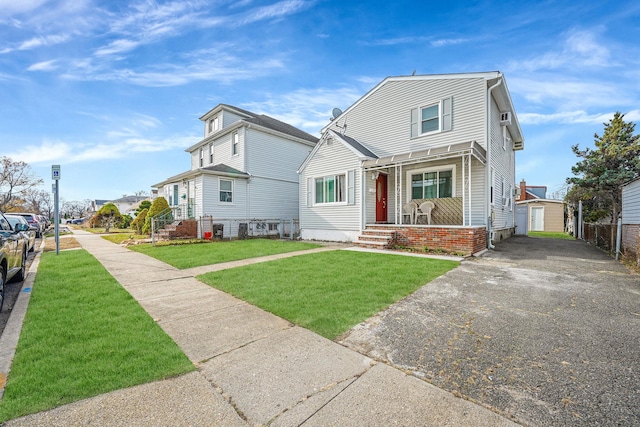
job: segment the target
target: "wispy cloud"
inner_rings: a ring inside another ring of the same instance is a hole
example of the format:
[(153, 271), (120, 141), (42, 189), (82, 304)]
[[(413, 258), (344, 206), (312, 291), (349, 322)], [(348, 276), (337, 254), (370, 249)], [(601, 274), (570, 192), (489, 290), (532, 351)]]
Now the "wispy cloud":
[[(102, 136), (87, 140), (85, 137), (82, 142), (45, 138), (38, 144), (27, 145), (18, 150), (7, 155), (15, 160), (19, 160), (36, 165), (61, 162), (66, 164), (100, 160), (126, 158), (139, 153), (162, 152), (186, 147), (198, 140), (201, 136), (188, 134), (180, 135), (163, 135), (162, 122), (156, 118), (148, 115), (135, 113), (128, 119), (109, 117), (103, 117), (105, 121), (104, 126), (111, 130), (95, 133)], [(110, 128), (116, 123), (120, 126), (114, 129)]]
[(576, 111), (568, 111), (548, 114), (532, 113), (522, 113), (517, 115), (520, 123), (529, 125), (550, 124), (550, 123), (557, 124), (585, 124), (583, 123), (596, 124), (605, 122), (613, 117), (613, 113), (588, 114), (586, 111), (580, 110)]
[(57, 69), (56, 60), (51, 60), (49, 61), (45, 61), (33, 64), (27, 68), (27, 71), (51, 71)]
[(434, 47), (440, 47), (464, 43), (468, 41), (468, 39), (464, 38), (445, 38), (443, 39), (433, 40), (429, 43)]
[(314, 1), (292, 0), (285, 0), (269, 5), (256, 8), (244, 14), (238, 21), (242, 25), (244, 25), (264, 20), (281, 18), (293, 14), (310, 7), (315, 3)]
[(611, 55), (608, 47), (597, 41), (598, 31), (576, 30), (575, 28), (564, 35), (564, 42), (561, 43), (561, 47), (538, 55), (534, 57), (518, 61), (510, 61), (507, 68), (511, 71), (524, 72), (534, 72), (539, 70), (576, 69), (584, 67), (610, 67), (616, 65), (616, 62), (611, 60)]
[(38, 8), (49, 0), (19, 0), (21, 1), (13, 0), (0, 0), (0, 15), (9, 16), (16, 14), (21, 14), (25, 13), (30, 12)]
[(283, 94), (268, 94), (266, 100), (243, 104), (242, 107), (257, 113), (263, 113), (300, 128), (311, 134), (318, 134), (321, 128), (329, 123), (332, 109), (336, 107), (345, 109), (362, 96), (364, 92), (352, 87), (343, 87), (341, 88), (329, 88), (303, 89)]

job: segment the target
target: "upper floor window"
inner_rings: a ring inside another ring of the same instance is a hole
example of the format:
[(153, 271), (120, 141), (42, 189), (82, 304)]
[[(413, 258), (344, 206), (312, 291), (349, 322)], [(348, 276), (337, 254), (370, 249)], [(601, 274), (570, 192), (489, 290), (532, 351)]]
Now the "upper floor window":
[(201, 146), (199, 153), (199, 166), (202, 167), (203, 167), (204, 161), (204, 150)]
[(210, 145), (209, 143), (209, 163), (212, 164), (214, 163), (214, 146), (212, 142)]
[(420, 171), (419, 173), (413, 172), (410, 173), (411, 199), (443, 198), (454, 197), (454, 170), (450, 167), (440, 169)]
[(410, 125), (410, 136), (413, 138), (428, 134), (451, 130), (452, 128), (452, 98), (448, 97), (431, 104), (425, 105), (411, 110)]
[(346, 174), (340, 174), (338, 175), (327, 176), (315, 179), (315, 203), (329, 203), (346, 202)]
[(234, 132), (232, 136), (232, 155), (237, 155), (238, 153), (238, 147), (239, 137), (237, 132)]
[(209, 120), (209, 130), (208, 128), (209, 133), (215, 132), (215, 131), (219, 130), (219, 118), (220, 117), (216, 116), (215, 117)]
[(220, 202), (224, 202), (231, 203), (233, 200), (233, 181), (225, 179), (219, 179), (219, 197)]

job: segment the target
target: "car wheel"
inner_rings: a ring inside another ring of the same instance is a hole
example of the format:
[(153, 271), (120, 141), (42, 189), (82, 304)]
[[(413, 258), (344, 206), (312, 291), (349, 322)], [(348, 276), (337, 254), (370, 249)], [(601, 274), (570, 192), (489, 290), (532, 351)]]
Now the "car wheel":
[(4, 300), (5, 291), (4, 287), (4, 283), (6, 275), (5, 270), (3, 265), (0, 265), (0, 312), (2, 309), (2, 307)]
[(26, 276), (26, 263), (27, 257), (26, 252), (26, 248), (24, 248), (22, 252), (22, 262), (21, 267), (18, 273), (14, 276), (13, 280), (16, 282), (23, 281)]

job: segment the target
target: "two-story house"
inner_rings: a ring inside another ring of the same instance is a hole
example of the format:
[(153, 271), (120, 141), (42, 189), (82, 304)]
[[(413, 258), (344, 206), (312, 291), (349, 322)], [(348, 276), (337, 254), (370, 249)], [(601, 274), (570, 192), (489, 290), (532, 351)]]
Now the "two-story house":
[(343, 112), (335, 108), (333, 120), (322, 129), (319, 142), (300, 168), (300, 218), (302, 238), (357, 242), (369, 246), (387, 247), (393, 245), (445, 250), (472, 254), (491, 246), (491, 241), (510, 236), (514, 232), (515, 151), (523, 149), (523, 138), (504, 76), (499, 72), (388, 77)]
[[(190, 156), (190, 169), (154, 185), (160, 196), (164, 195), (173, 211), (174, 218), (184, 219), (211, 216), (216, 219), (247, 220), (256, 218), (269, 219), (299, 219), (298, 179), (297, 169), (317, 143), (317, 138), (290, 125), (265, 115), (259, 115), (227, 104), (220, 104), (199, 118), (204, 123), (204, 138), (185, 150)], [(234, 235), (234, 230), (225, 230), (225, 235)]]

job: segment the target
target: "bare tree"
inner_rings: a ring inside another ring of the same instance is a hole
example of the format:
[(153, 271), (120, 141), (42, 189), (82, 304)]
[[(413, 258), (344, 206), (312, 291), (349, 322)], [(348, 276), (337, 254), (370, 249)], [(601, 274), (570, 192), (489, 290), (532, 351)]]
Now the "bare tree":
[(0, 160), (0, 211), (7, 211), (12, 209), (18, 200), (24, 201), (27, 195), (30, 191), (43, 184), (43, 180), (34, 176), (31, 171), (30, 167), (27, 163), (20, 161), (13, 161), (10, 157), (3, 156)]

